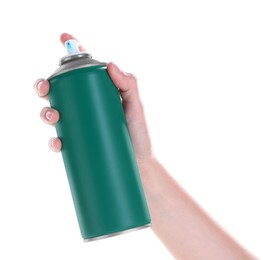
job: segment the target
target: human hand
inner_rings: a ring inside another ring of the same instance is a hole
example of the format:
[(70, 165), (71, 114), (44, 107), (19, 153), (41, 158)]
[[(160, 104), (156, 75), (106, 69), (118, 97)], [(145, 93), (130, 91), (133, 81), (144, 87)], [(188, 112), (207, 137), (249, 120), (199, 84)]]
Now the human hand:
[[(133, 74), (124, 72), (119, 69), (114, 63), (108, 63), (107, 70), (113, 82), (118, 89), (122, 98), (122, 102), (131, 137), (137, 161), (139, 165), (147, 161), (153, 157), (152, 149), (144, 113), (143, 106), (140, 99), (137, 81)], [(40, 116), (44, 122), (50, 125), (54, 125), (59, 119), (59, 112), (51, 107), (46, 107), (41, 110)], [(34, 88), (38, 96), (48, 100), (48, 95), (50, 87), (49, 82), (44, 79), (38, 79), (34, 85)], [(58, 152), (61, 150), (63, 144), (59, 138), (55, 137), (50, 139), (49, 146), (53, 151)], [(61, 35), (60, 39), (63, 45), (67, 40), (72, 39), (76, 39), (72, 35), (65, 33)], [(80, 51), (85, 51), (84, 47), (80, 46)]]

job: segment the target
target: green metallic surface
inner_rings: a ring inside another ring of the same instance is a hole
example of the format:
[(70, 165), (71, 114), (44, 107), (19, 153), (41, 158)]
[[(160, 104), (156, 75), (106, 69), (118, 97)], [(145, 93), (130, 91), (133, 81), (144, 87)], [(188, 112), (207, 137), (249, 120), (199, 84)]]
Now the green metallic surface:
[(93, 66), (74, 70), (50, 78), (50, 87), (49, 99), (52, 107), (58, 110), (60, 114), (60, 119), (56, 125), (57, 135), (62, 141), (62, 154), (77, 215), (82, 236), (85, 239), (97, 237), (145, 225), (150, 223), (150, 218), (128, 129), (119, 94), (108, 74), (105, 66)]

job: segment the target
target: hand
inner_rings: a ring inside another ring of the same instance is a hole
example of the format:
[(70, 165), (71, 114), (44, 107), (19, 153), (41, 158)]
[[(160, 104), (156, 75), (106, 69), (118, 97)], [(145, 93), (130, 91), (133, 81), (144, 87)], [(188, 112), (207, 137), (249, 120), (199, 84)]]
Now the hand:
[[(121, 97), (137, 160), (152, 220), (152, 229), (175, 258), (186, 259), (257, 259), (242, 247), (214, 222), (182, 188), (156, 159), (153, 155), (142, 104), (140, 98), (136, 78), (131, 74), (123, 72), (113, 63), (109, 63), (107, 69), (112, 80), (120, 92)], [(45, 107), (41, 112), (41, 117), (47, 124), (54, 125), (59, 119), (59, 112), (49, 107)], [(50, 88), (48, 80), (40, 79), (35, 84), (35, 89), (38, 95), (46, 99)], [(60, 139), (56, 138), (52, 138), (49, 142), (50, 148), (54, 151), (60, 151), (62, 144)], [(74, 37), (68, 34), (61, 34), (61, 43)], [(82, 46), (80, 49), (85, 50)]]
[[(108, 72), (112, 80), (118, 89), (122, 98), (122, 102), (128, 125), (137, 160), (140, 168), (140, 164), (145, 162), (153, 157), (152, 149), (145, 118), (142, 104), (139, 95), (137, 81), (133, 74), (122, 72), (114, 63), (109, 63), (107, 67)], [(40, 116), (43, 120), (45, 122), (50, 125), (54, 125), (59, 119), (59, 113), (54, 108), (46, 107), (41, 110)], [(48, 81), (44, 79), (38, 79), (34, 85), (37, 95), (48, 100), (48, 94), (50, 86)], [(55, 137), (49, 140), (49, 146), (53, 151), (58, 152), (61, 150), (63, 144), (59, 138)], [(75, 39), (72, 35), (65, 33), (61, 35), (60, 40), (64, 46), (65, 41), (71, 39)], [(80, 51), (85, 51), (84, 47), (80, 46)]]

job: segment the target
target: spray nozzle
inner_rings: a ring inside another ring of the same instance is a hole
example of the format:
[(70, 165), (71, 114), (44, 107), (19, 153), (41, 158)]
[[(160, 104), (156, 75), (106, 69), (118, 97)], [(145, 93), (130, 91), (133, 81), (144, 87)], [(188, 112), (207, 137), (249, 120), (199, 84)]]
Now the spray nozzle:
[(73, 39), (69, 40), (68, 39), (65, 43), (65, 46), (67, 50), (69, 56), (70, 55), (77, 54), (81, 51), (79, 49), (79, 45), (78, 41), (77, 41)]
[[(88, 53), (84, 51), (80, 51), (79, 48), (79, 43), (75, 39), (71, 39), (66, 41), (65, 41), (64, 45), (67, 50), (68, 55), (67, 55), (62, 58), (61, 59), (59, 65), (60, 63), (60, 66), (71, 61), (75, 61), (79, 59), (84, 59), (82, 58), (88, 59), (93, 61), (91, 62), (94, 62), (94, 60), (92, 60), (92, 56)], [(86, 61), (87, 63), (87, 60)]]

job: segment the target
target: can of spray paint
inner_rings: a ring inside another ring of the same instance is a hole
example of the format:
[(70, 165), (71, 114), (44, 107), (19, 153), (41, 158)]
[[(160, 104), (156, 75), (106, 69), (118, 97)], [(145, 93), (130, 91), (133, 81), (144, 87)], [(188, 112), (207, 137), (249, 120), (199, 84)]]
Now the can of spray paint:
[(78, 43), (74, 40), (69, 40), (65, 44), (69, 54), (60, 60), (60, 66), (48, 79), (50, 86), (49, 98), (51, 106), (60, 113), (60, 120), (55, 124), (57, 133), (62, 142), (62, 155), (74, 204), (81, 233), (84, 241), (91, 241), (150, 226), (150, 217), (139, 173), (127, 124), (118, 90), (113, 83), (107, 72), (107, 64), (93, 59), (89, 53), (78, 51)]

